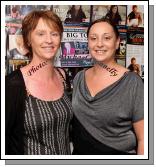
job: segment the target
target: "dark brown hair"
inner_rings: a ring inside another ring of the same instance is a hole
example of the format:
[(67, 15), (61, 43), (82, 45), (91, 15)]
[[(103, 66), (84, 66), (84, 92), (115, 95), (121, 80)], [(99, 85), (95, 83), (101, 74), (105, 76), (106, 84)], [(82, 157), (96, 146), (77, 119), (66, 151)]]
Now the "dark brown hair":
[(135, 56), (134, 58), (133, 56), (131, 59), (131, 63), (133, 60), (136, 60)]
[(49, 10), (43, 11), (37, 11), (35, 10), (27, 14), (24, 18), (22, 22), (22, 30), (23, 40), (25, 48), (29, 51), (29, 57), (32, 58), (32, 49), (30, 45), (30, 35), (31, 33), (36, 27), (40, 18), (42, 18), (47, 23), (49, 27), (54, 27), (60, 34), (60, 39), (62, 36), (63, 30), (63, 26), (61, 21), (59, 17), (53, 12)]
[(88, 38), (89, 32), (90, 30), (93, 25), (97, 23), (105, 22), (112, 26), (114, 32), (116, 36), (117, 39), (119, 37), (119, 33), (117, 27), (113, 24), (115, 23), (111, 22), (108, 18), (103, 17), (103, 18), (98, 19), (91, 23), (89, 27), (88, 26), (87, 35)]
[(132, 8), (133, 11), (135, 7), (136, 9), (137, 7), (137, 5), (133, 5)]

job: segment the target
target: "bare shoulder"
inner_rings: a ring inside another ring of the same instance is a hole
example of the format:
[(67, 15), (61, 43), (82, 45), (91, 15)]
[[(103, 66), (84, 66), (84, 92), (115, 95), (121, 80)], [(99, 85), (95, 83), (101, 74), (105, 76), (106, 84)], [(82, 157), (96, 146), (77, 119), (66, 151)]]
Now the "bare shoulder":
[(119, 66), (118, 64), (117, 69), (121, 75), (124, 74), (124, 73), (129, 71), (130, 70), (120, 65)]
[(27, 76), (27, 73), (29, 68), (29, 64), (25, 66), (20, 68), (20, 69), (22, 73), (23, 77)]

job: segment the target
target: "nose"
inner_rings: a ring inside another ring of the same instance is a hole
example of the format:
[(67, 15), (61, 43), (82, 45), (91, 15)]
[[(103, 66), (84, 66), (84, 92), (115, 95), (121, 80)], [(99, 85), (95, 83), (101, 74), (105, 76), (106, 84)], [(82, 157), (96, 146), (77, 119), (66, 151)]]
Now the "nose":
[(102, 47), (103, 45), (103, 43), (102, 39), (98, 39), (97, 44), (98, 47)]
[(52, 43), (53, 41), (52, 37), (49, 33), (47, 36), (46, 34), (46, 42), (48, 43)]

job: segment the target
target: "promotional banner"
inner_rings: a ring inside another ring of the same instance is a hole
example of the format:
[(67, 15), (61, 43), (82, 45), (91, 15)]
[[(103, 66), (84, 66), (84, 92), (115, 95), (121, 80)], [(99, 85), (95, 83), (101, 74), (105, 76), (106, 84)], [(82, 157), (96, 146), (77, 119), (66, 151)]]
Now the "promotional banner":
[(92, 64), (92, 60), (88, 50), (87, 36), (86, 31), (88, 29), (84, 28), (78, 28), (80, 29), (72, 28), (67, 28), (69, 29), (64, 29), (63, 38), (62, 37), (61, 48), (61, 57), (60, 62), (61, 60), (61, 66), (64, 67), (82, 67), (91, 66)]

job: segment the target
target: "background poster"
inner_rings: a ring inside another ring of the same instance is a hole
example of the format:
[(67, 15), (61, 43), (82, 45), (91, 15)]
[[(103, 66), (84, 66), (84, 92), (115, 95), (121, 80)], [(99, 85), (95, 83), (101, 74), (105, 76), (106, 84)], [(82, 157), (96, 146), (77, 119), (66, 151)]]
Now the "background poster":
[(141, 45), (133, 45), (127, 44), (127, 52), (126, 63), (126, 67), (128, 67), (131, 63), (131, 59), (134, 58), (136, 59), (136, 63), (139, 67), (140, 72), (139, 74), (143, 79), (144, 77), (144, 47)]
[(144, 77), (144, 28), (140, 27), (128, 27), (127, 34), (127, 45), (126, 62), (126, 67), (128, 67), (131, 63), (133, 57), (133, 59), (135, 58), (136, 63), (139, 69), (139, 74), (143, 79)]
[(127, 43), (127, 30), (126, 26), (117, 26), (119, 33), (120, 37), (120, 41), (119, 48), (116, 53), (116, 57), (115, 57), (117, 62), (121, 65), (125, 67), (126, 61), (126, 53), (127, 45), (126, 47)]
[(133, 27), (144, 27), (144, 6), (142, 5), (128, 5), (127, 8), (127, 25)]
[[(126, 23), (126, 6), (124, 5), (94, 5), (93, 8), (92, 21), (93, 21), (100, 18), (105, 17), (106, 17), (114, 22), (114, 24), (119, 25), (125, 25)], [(115, 14), (114, 19), (112, 14), (113, 12), (113, 10), (115, 10), (114, 12)], [(117, 16), (117, 12), (118, 10), (118, 14)], [(117, 9), (114, 9), (115, 8)]]
[(9, 35), (9, 53), (8, 58), (11, 59), (27, 59), (29, 58), (25, 56), (28, 52), (25, 48), (23, 43), (23, 39), (22, 35)]
[[(142, 17), (142, 25), (137, 26), (133, 26), (127, 23), (128, 16), (132, 11), (132, 5), (6, 5), (5, 10), (6, 18), (5, 16), (6, 40), (6, 73), (8, 74), (7, 70), (9, 65), (9, 60), (16, 59), (26, 60), (25, 54), (26, 53), (20, 53), (19, 55), (15, 55), (15, 51), (19, 51), (19, 47), (16, 42), (17, 36), (21, 35), (21, 23), (24, 16), (33, 10), (49, 10), (53, 11), (61, 18), (64, 28), (63, 36), (60, 48), (57, 53), (55, 59), (54, 64), (56, 67), (71, 68), (86, 68), (92, 66), (93, 64), (91, 57), (88, 50), (87, 36), (86, 33), (88, 27), (90, 23), (96, 19), (101, 18), (106, 16), (111, 19), (111, 11), (115, 10), (115, 13), (119, 15), (115, 15), (115, 22), (119, 32), (121, 40), (120, 45), (115, 57), (117, 62), (125, 67), (129, 64), (129, 58), (133, 51), (135, 54), (136, 50), (135, 45), (140, 49), (140, 45), (142, 45), (144, 50), (144, 26), (143, 28), (144, 5), (137, 5), (137, 12), (139, 12)], [(143, 62), (142, 60), (140, 66), (142, 72), (143, 70)], [(140, 56), (144, 57), (143, 50)], [(127, 51), (130, 47), (130, 49), (127, 53)], [(76, 72), (73, 73), (76, 74)]]
[(64, 29), (63, 38), (62, 37), (61, 48), (61, 66), (64, 67), (82, 67), (91, 66), (92, 64), (92, 60), (88, 50), (87, 36), (86, 32), (86, 28), (77, 29), (75, 28), (67, 28), (69, 29)]
[(129, 27), (128, 31), (127, 32), (128, 36), (127, 34), (127, 46), (126, 67), (128, 67), (131, 63), (131, 59), (134, 58), (136, 59), (136, 65), (137, 63), (140, 71), (139, 74), (143, 79), (144, 77), (144, 29), (142, 28), (136, 29), (136, 26), (135, 28)]
[(65, 5), (67, 6), (59, 5), (54, 5), (53, 7), (53, 11), (60, 17), (65, 27), (66, 26), (79, 26), (81, 27), (88, 26), (90, 21), (90, 5)]
[(25, 16), (26, 15), (33, 10), (50, 10), (52, 9), (51, 5), (6, 5), (5, 8), (6, 16), (5, 18), (6, 26), (8, 29), (9, 34), (20, 34), (21, 32), (21, 26), (22, 20)]
[(138, 27), (139, 28), (133, 27), (128, 27), (127, 32), (127, 42), (128, 44), (139, 45), (144, 45), (144, 28)]

